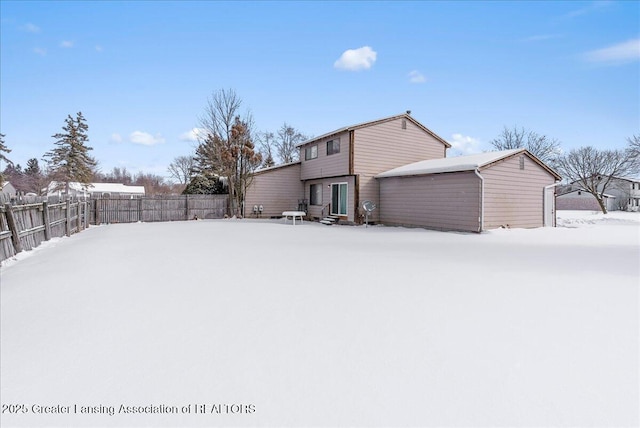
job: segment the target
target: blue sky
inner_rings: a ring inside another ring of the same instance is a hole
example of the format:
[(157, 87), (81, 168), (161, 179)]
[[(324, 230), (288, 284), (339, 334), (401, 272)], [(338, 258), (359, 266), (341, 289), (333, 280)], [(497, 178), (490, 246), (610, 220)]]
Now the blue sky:
[(54, 146), (52, 135), (60, 131), (67, 115), (82, 111), (88, 122), (92, 152), (106, 173), (115, 166), (167, 176), (166, 167), (176, 156), (192, 154), (196, 143), (188, 138), (213, 91), (224, 88), (234, 89), (254, 118), (256, 131), (275, 131), (285, 121), (308, 135), (319, 135), (337, 128), (411, 110), (414, 117), (456, 147), (450, 154), (484, 151), (505, 126), (521, 126), (560, 140), (564, 149), (590, 145), (602, 148), (623, 148), (627, 137), (640, 132), (640, 2), (363, 2), (32, 2), (0, 1), (0, 127), (14, 162), (24, 165), (29, 158), (39, 158)]

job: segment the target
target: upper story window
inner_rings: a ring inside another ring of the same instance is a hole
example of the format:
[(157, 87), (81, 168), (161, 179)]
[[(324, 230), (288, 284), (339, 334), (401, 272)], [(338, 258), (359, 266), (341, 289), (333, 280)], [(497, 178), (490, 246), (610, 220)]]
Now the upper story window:
[(340, 152), (340, 141), (339, 139), (335, 139), (327, 142), (327, 155), (330, 155), (335, 154)]
[(318, 157), (318, 148), (317, 144), (312, 146), (308, 147), (305, 148), (305, 160), (307, 160), (314, 159)]

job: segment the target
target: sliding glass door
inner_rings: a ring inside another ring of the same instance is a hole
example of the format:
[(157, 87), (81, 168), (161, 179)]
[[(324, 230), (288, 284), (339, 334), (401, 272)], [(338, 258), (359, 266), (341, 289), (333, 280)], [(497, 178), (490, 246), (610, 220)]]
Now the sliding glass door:
[(348, 187), (347, 183), (333, 183), (331, 186), (332, 191), (331, 208), (331, 214), (336, 215), (347, 216), (347, 203), (348, 199), (347, 195)]

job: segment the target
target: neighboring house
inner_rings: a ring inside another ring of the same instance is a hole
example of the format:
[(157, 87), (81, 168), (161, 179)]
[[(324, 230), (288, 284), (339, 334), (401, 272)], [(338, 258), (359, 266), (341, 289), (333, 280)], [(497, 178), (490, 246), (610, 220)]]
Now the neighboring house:
[[(556, 198), (557, 210), (578, 210), (601, 211), (601, 209), (595, 197), (590, 193), (581, 189), (576, 189), (572, 190), (566, 190)], [(616, 197), (609, 194), (604, 194), (603, 197), (605, 205), (608, 211), (611, 211), (617, 209)]]
[(380, 221), (384, 224), (428, 227), (434, 229), (478, 232), (501, 227), (529, 228), (555, 225), (555, 185), (560, 176), (524, 148), (449, 158), (423, 161), (403, 166), (377, 175), (380, 185)]
[[(640, 208), (640, 178), (634, 177), (614, 177), (606, 190), (605, 198), (606, 204), (607, 211), (618, 210), (638, 211)], [(565, 186), (559, 191), (558, 202), (558, 209), (575, 210), (601, 210), (594, 196), (584, 190), (578, 182), (573, 182)], [(601, 192), (601, 186), (597, 189)]]
[[(122, 197), (137, 198), (145, 195), (145, 191), (144, 186), (131, 186), (118, 183), (91, 183), (87, 186), (77, 182), (71, 182), (69, 185), (69, 194), (72, 196), (90, 198), (99, 198)], [(45, 190), (48, 196), (56, 196), (63, 197), (67, 195), (63, 184), (53, 181), (49, 185)]]
[(446, 159), (446, 151), (450, 144), (410, 116), (408, 113), (338, 129), (301, 143), (299, 162), (256, 171), (245, 201), (245, 216), (258, 218), (262, 207), (262, 217), (280, 217), (285, 210), (304, 210), (312, 220), (333, 216), (343, 223), (362, 223), (364, 218), (363, 202), (370, 201), (379, 207), (369, 215), (368, 221), (449, 230), (480, 231), (497, 227), (536, 227), (555, 224), (555, 185), (560, 176), (526, 150), (521, 149)]
[(4, 182), (2, 186), (1, 193), (5, 195), (5, 197), (11, 198), (15, 198), (17, 194), (17, 191), (15, 187), (9, 182)]

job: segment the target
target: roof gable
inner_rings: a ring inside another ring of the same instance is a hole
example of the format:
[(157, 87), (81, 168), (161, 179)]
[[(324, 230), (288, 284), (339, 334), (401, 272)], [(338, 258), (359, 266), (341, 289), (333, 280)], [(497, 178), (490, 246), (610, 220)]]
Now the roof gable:
[(407, 113), (391, 116), (376, 120), (361, 123), (340, 128), (335, 130), (307, 140), (296, 145), (297, 148), (341, 133), (355, 130), (372, 126), (399, 119), (405, 119), (410, 121), (420, 128), (420, 129), (429, 134), (444, 145), (445, 147), (450, 148), (450, 144), (425, 126), (412, 117)]

